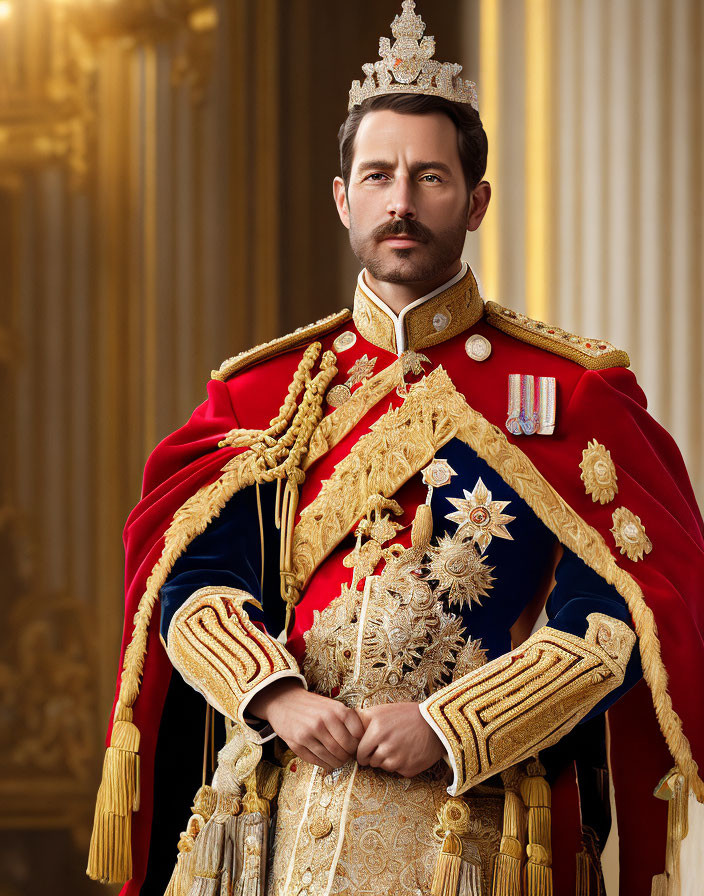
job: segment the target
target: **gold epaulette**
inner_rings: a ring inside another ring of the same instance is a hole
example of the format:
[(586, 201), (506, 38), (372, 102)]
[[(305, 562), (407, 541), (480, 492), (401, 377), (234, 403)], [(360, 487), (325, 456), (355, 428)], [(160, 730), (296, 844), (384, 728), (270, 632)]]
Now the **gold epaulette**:
[(555, 326), (530, 318), (523, 314), (504, 307), (494, 302), (486, 302), (486, 322), (513, 337), (579, 363), (583, 367), (596, 370), (612, 367), (630, 367), (630, 360), (626, 352), (603, 340), (578, 336)]
[(313, 340), (331, 331), (352, 317), (352, 312), (348, 309), (343, 309), (316, 322), (299, 328), (291, 333), (254, 347), (224, 361), (218, 370), (211, 371), (211, 379), (224, 381), (234, 374), (256, 363), (294, 348), (308, 341)]

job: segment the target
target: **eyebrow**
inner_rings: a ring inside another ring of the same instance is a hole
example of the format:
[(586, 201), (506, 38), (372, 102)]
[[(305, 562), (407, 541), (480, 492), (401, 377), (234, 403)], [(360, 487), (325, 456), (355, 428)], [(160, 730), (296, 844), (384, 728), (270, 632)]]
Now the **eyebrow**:
[[(450, 175), (452, 174), (450, 167), (444, 163), (436, 160), (420, 161), (411, 165), (411, 173), (416, 174), (423, 170), (433, 169), (438, 170)], [(383, 160), (379, 159), (362, 162), (358, 167), (358, 172), (363, 173), (372, 170), (389, 170), (394, 167), (393, 163), (387, 160)]]

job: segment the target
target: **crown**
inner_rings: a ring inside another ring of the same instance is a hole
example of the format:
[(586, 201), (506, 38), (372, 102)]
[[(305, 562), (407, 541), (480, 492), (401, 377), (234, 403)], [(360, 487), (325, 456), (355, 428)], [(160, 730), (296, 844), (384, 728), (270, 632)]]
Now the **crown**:
[(352, 84), (349, 96), (348, 112), (370, 97), (396, 93), (410, 93), (440, 96), (453, 102), (467, 103), (478, 111), (478, 99), (475, 83), (458, 77), (463, 67), (456, 63), (440, 63), (432, 58), (435, 52), (435, 40), (433, 36), (423, 36), (426, 26), (420, 16), (415, 13), (415, 0), (403, 0), (403, 13), (395, 17), (391, 29), (395, 41), (392, 46), (390, 38), (382, 37), (379, 41), (379, 61), (363, 65), (362, 69), (366, 77), (363, 83), (356, 79)]

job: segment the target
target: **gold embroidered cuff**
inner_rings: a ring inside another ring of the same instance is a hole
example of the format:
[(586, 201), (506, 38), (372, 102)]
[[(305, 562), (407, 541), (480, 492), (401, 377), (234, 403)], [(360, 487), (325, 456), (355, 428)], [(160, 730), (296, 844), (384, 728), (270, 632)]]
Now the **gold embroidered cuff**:
[[(264, 687), (283, 677), (297, 677), (307, 686), (296, 661), (280, 643), (253, 624), (244, 608), (245, 602), (260, 607), (259, 602), (246, 592), (232, 588), (209, 586), (197, 590), (176, 612), (169, 627), (167, 652), (172, 663), (187, 683), (203, 695), (208, 702), (224, 715), (243, 724), (249, 724), (244, 715), (247, 704)], [(273, 734), (264, 737), (251, 728), (258, 741), (268, 740)]]
[(421, 713), (445, 745), (455, 778), (447, 791), (452, 795), (460, 794), (485, 779), (559, 741), (603, 698), (623, 682), (626, 667), (637, 637), (625, 622), (594, 612), (587, 617), (588, 629), (584, 639), (546, 626), (533, 634), (519, 647), (442, 688), (420, 705)]

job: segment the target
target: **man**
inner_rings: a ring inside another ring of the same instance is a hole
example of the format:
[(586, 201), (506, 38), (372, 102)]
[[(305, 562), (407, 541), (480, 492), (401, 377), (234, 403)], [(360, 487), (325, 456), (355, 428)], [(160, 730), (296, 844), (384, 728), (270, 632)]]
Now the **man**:
[[(482, 301), (473, 274), (460, 259), (465, 233), (479, 227), (490, 199), (484, 138), (473, 85), (458, 78), (460, 67), (438, 63), (412, 0), (406, 0), (376, 63), (351, 87), (349, 117), (340, 131), (342, 176), (333, 183), (336, 208), (362, 266), (353, 309), (232, 359), (214, 373), (207, 402), (155, 451), (145, 470), (144, 495), (126, 528), (128, 607), (121, 680), (97, 810), (88, 872), (99, 879), (129, 880), (125, 894), (186, 893), (355, 894), (529, 894), (602, 892), (599, 854), (609, 830), (606, 711), (620, 835), (622, 892), (675, 892), (678, 821), (688, 790), (704, 795), (695, 760), (703, 748), (701, 676), (686, 667), (702, 661), (698, 588), (704, 564), (703, 525), (677, 448), (648, 415), (624, 353)], [(209, 785), (214, 724), (197, 691), (227, 721), (227, 741)], [(267, 884), (267, 820), (278, 792)], [(661, 778), (670, 809), (651, 794)], [(186, 808), (200, 782), (190, 821)]]

